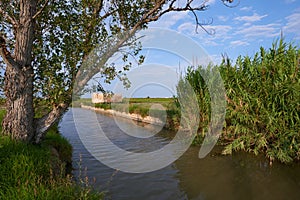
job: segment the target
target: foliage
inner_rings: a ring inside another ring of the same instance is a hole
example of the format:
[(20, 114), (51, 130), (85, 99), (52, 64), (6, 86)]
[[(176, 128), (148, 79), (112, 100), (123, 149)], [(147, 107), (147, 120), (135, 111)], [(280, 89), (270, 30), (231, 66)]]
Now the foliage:
[(6, 106), (5, 105), (5, 98), (1, 98), (0, 96), (0, 107)]
[[(129, 83), (125, 76), (125, 72), (134, 64), (129, 58), (133, 56), (139, 63), (143, 62), (144, 57), (139, 54), (141, 45), (134, 36), (135, 31), (142, 29), (147, 28), (149, 22), (158, 20), (160, 16), (167, 12), (193, 10), (205, 10), (206, 6), (194, 7), (192, 5), (186, 6), (176, 9), (170, 6), (167, 10), (162, 10), (163, 4), (170, 4), (174, 5), (174, 2), (158, 2), (150, 0), (146, 1), (142, 1), (138, 0), (134, 1), (129, 0), (121, 1), (99, 1), (89, 0), (79, 1), (75, 0), (65, 1), (56, 1), (50, 2), (43, 0), (37, 6), (37, 10), (42, 10), (36, 18), (35, 37), (32, 55), (33, 59), (32, 63), (35, 74), (34, 88), (36, 96), (43, 97), (48, 105), (54, 105), (63, 102), (69, 102), (75, 77), (80, 67), (85, 68), (82, 64), (85, 59), (94, 53), (101, 54), (102, 60), (94, 66), (96, 70), (94, 74), (99, 73), (99, 78), (109, 84), (113, 79), (118, 78), (126, 84)], [(16, 40), (13, 29), (12, 21), (4, 16), (0, 16), (0, 33), (7, 39), (6, 44), (10, 49), (14, 49), (14, 43)], [(19, 2), (15, 2), (3, 1), (0, 9), (7, 10), (7, 16), (17, 19), (20, 11)], [(120, 69), (117, 69), (115, 63), (106, 66), (105, 62), (117, 51), (121, 52), (124, 63)], [(2, 60), (0, 60), (1, 66), (5, 66)], [(116, 45), (120, 42), (120, 46)]]
[[(2, 0), (0, 4), (0, 56), (1, 54), (0, 65), (5, 71), (4, 90), (8, 103), (6, 108), (7, 114), (3, 122), (4, 133), (11, 135), (16, 139), (29, 140), (36, 143), (40, 143), (46, 132), (68, 108), (73, 98), (77, 98), (86, 91), (91, 79), (101, 82), (109, 83), (116, 78), (123, 82), (125, 87), (129, 87), (130, 83), (126, 76), (126, 72), (135, 64), (141, 64), (144, 60), (144, 56), (140, 54), (141, 45), (135, 33), (148, 27), (149, 23), (156, 21), (162, 16), (170, 12), (185, 12), (190, 11), (195, 18), (196, 28), (204, 25), (198, 18), (198, 12), (208, 9), (208, 1), (199, 3), (193, 0), (187, 1), (181, 3), (177, 0), (160, 1), (146, 0), (124, 0), (120, 1), (112, 0), (105, 1), (89, 0), (67, 0), (55, 1), (43, 0), (39, 1), (35, 0), (14, 1)], [(109, 59), (114, 57), (118, 52), (120, 60), (108, 63)], [(41, 103), (47, 112), (40, 116)], [(23, 102), (21, 106), (11, 107), (16, 102)], [(222, 0), (221, 2), (226, 5), (233, 1)], [(97, 89), (104, 91), (104, 88), (100, 85)], [(16, 123), (9, 123), (12, 119)], [(4, 80), (1, 75), (0, 80)], [(123, 63), (119, 64), (121, 59)]]
[[(208, 75), (211, 69), (211, 65), (206, 68), (202, 68), (200, 67), (196, 69), (192, 68), (194, 67), (189, 67), (185, 76), (185, 78), (189, 83), (193, 89), (196, 95), (198, 101), (199, 107), (199, 113), (200, 117), (199, 124), (199, 130), (200, 132), (204, 132), (209, 123), (211, 110), (210, 109), (210, 102), (211, 100), (208, 88), (205, 81), (203, 77), (208, 77)], [(201, 141), (201, 135), (198, 135), (195, 139), (194, 144), (199, 138)]]
[[(273, 44), (269, 51), (261, 47), (259, 52), (255, 54), (253, 58), (247, 56), (243, 57), (239, 57), (234, 65), (230, 63), (229, 59), (225, 59), (221, 65), (214, 67), (220, 70), (226, 89), (227, 110), (226, 117), (226, 124), (221, 138), (228, 144), (224, 150), (224, 154), (232, 153), (233, 150), (243, 150), (257, 154), (263, 151), (272, 162), (275, 158), (283, 162), (289, 162), (300, 159), (300, 100), (300, 81), (299, 62), (300, 56), (298, 47), (286, 43), (281, 39)], [(200, 127), (206, 124), (209, 119), (208, 94), (207, 89), (199, 75), (198, 71), (206, 69), (200, 68), (188, 71), (187, 77), (199, 97), (199, 107), (205, 114), (200, 113), (201, 117)]]

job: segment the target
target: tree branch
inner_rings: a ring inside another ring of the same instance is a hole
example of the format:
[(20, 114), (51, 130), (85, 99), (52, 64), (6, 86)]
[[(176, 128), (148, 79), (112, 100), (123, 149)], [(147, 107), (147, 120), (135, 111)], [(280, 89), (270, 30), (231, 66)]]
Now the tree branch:
[(50, 0), (46, 0), (46, 1), (40, 10), (38, 10), (32, 18), (33, 19), (37, 18), (38, 16), (39, 15), (40, 15), (47, 5)]
[[(212, 24), (210, 23), (200, 23), (198, 17), (196, 13), (196, 11), (203, 11), (207, 10), (208, 6), (207, 4), (208, 0), (204, 0), (202, 4), (196, 7), (191, 4), (195, 1), (193, 0), (187, 0), (186, 4), (182, 7), (174, 7), (174, 2), (175, 4), (176, 0), (172, 0), (169, 4), (168, 8), (162, 11), (156, 15), (152, 16), (157, 10), (165, 4), (165, 0), (159, 1), (153, 9), (144, 15), (142, 21), (145, 23), (156, 21), (162, 16), (167, 13), (172, 12), (174, 12), (191, 11), (195, 18), (196, 24), (196, 34), (198, 31), (198, 27), (200, 27), (207, 33), (213, 36), (214, 32), (210, 32), (203, 26), (205, 25)], [(228, 5), (231, 4), (235, 1), (233, 0), (221, 0), (225, 6), (230, 7), (234, 7), (238, 5), (240, 1), (241, 0), (238, 0), (238, 1), (237, 5), (233, 6)]]
[(234, 5), (228, 5), (231, 4), (235, 1), (237, 0), (234, 0), (222, 0), (223, 4), (227, 7), (232, 8), (236, 7), (240, 4), (240, 0), (238, 0), (236, 1), (238, 2)]
[[(167, 9), (162, 10), (161, 12), (156, 15), (152, 16), (155, 12), (165, 4), (165, 1), (161, 0), (163, 1), (158, 2), (154, 8), (142, 17), (144, 18), (141, 20), (145, 23), (156, 21), (162, 16), (167, 13), (172, 12), (173, 12), (192, 11), (195, 17), (196, 17), (196, 21), (198, 22), (198, 18), (196, 14), (195, 15), (195, 11), (202, 11), (206, 10), (208, 6), (205, 3), (208, 1), (204, 1), (200, 6), (196, 7), (194, 7), (191, 5), (194, 0), (188, 0), (184, 7), (174, 7), (174, 2), (175, 4), (176, 0), (171, 1), (171, 2)], [(199, 22), (199, 24), (197, 26), (201, 24)]]
[(69, 104), (65, 103), (61, 103), (53, 108), (52, 111), (51, 111), (42, 117), (43, 118), (36, 119), (35, 124), (36, 124), (35, 131), (34, 140), (33, 138), (34, 143), (40, 143), (49, 129), (59, 120), (62, 115), (68, 108)]
[(209, 23), (200, 23), (198, 18), (195, 12), (196, 11), (191, 10), (193, 11), (191, 11), (195, 18), (196, 24), (195, 32), (198, 33), (198, 27), (200, 26), (207, 34), (212, 35), (214, 34), (214, 30), (213, 32), (209, 32), (204, 26), (205, 25), (212, 24), (213, 20)]
[(0, 14), (2, 14), (2, 16), (8, 20), (14, 27), (17, 27), (19, 24), (17, 20), (12, 16), (11, 16), (0, 7)]
[(9, 65), (17, 69), (19, 69), (19, 66), (17, 62), (16, 63), (13, 57), (12, 57), (10, 52), (7, 50), (6, 45), (6, 41), (2, 35), (0, 33), (0, 55), (2, 56), (3, 60), (7, 66), (8, 65)]
[[(166, 4), (166, 0), (161, 0), (156, 2), (154, 7), (149, 11), (143, 15), (142, 19), (130, 29), (127, 33), (123, 35), (124, 37), (120, 39), (114, 46), (110, 48), (105, 50), (101, 57), (96, 55), (97, 58), (91, 58), (94, 59), (102, 59), (93, 69), (91, 67), (87, 71), (85, 67), (80, 68), (76, 77), (81, 80), (76, 84), (74, 89), (75, 93), (80, 93), (80, 92), (91, 78), (103, 67), (108, 59), (122, 47), (124, 47), (128, 39), (132, 38), (137, 31), (140, 30), (143, 25), (153, 21), (157, 21), (161, 16), (169, 12), (191, 11), (194, 15), (196, 19), (196, 26), (197, 24), (196, 31), (198, 26), (204, 29), (209, 35), (213, 33), (208, 32), (199, 21), (195, 11), (204, 11), (209, 7), (206, 5), (207, 1), (205, 1), (200, 5), (194, 8), (191, 4), (195, 1), (193, 0), (188, 0), (183, 7), (174, 7), (175, 0), (170, 1), (168, 7), (159, 13), (156, 13)], [(233, 0), (228, 0), (230, 4)], [(227, 0), (222, 0), (223, 2), (227, 1)]]
[[(202, 11), (208, 7), (204, 3), (197, 7), (191, 8), (191, 4), (194, 0), (189, 0), (185, 6), (186, 7), (173, 7), (175, 0), (172, 1), (167, 9), (164, 10), (160, 13), (156, 14), (156, 10), (157, 11), (165, 4), (165, 0), (161, 0), (156, 2), (155, 6), (151, 10), (144, 14), (141, 20), (130, 29), (127, 33), (123, 35), (123, 37), (110, 48), (106, 49), (104, 53), (100, 56), (94, 56), (97, 58), (88, 58), (91, 59), (101, 59), (99, 63), (93, 68), (90, 67), (87, 71), (86, 67), (82, 66), (79, 70), (75, 79), (80, 80), (74, 86), (74, 93), (79, 94), (80, 92), (91, 78), (97, 73), (98, 73), (101, 67), (105, 66), (106, 61), (115, 53), (121, 48), (119, 47), (124, 47), (124, 45), (129, 39), (133, 37), (138, 30), (140, 30), (143, 25), (153, 21), (157, 21), (161, 16), (168, 12), (175, 11), (197, 11), (195, 10)], [(202, 27), (200, 23), (197, 24)], [(156, 15), (153, 18), (152, 15)], [(88, 62), (87, 60), (84, 62)]]

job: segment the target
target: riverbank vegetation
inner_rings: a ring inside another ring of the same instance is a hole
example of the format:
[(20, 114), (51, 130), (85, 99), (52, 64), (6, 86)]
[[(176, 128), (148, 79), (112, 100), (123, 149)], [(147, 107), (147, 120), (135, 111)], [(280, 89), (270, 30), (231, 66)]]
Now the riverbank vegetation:
[[(180, 107), (177, 98), (174, 97), (170, 98), (153, 98), (147, 97), (149, 98), (124, 98), (122, 102), (118, 103), (97, 103), (93, 104), (91, 98), (82, 98), (77, 100), (72, 103), (73, 107), (79, 107), (80, 105), (91, 106), (97, 108), (101, 108), (105, 110), (111, 109), (116, 111), (128, 113), (141, 115), (143, 117), (149, 116), (151, 113), (151, 117), (158, 118), (164, 121), (166, 117), (167, 122), (166, 123), (167, 128), (173, 130), (177, 130), (179, 126), (180, 122)], [(158, 103), (161, 106), (157, 106)]]
[[(68, 142), (68, 141), (58, 134), (56, 130), (52, 128), (47, 134), (45, 140), (39, 145), (35, 145), (13, 140), (7, 136), (0, 135), (0, 199), (22, 199), (26, 200), (37, 199), (71, 199), (102, 199), (103, 195), (92, 190), (87, 181), (84, 181), (85, 187), (79, 185), (74, 182), (71, 176), (67, 174), (67, 168), (71, 161), (72, 153), (72, 148)], [(6, 110), (0, 110), (0, 122), (2, 120)]]
[(205, 69), (201, 67), (195, 68), (190, 68), (185, 78), (192, 86), (198, 97), (201, 116), (200, 129), (208, 125), (210, 113), (210, 98), (208, 90), (200, 74), (217, 68), (220, 72), (225, 85), (227, 106), (226, 113), (226, 122), (221, 136), (222, 142), (226, 145), (223, 154), (230, 154), (234, 151), (241, 150), (257, 154), (261, 152), (265, 153), (271, 162), (276, 159), (285, 163), (295, 161), (300, 159), (300, 72), (299, 67), (300, 53), (297, 47), (280, 40), (269, 49), (262, 48), (252, 58), (248, 56), (238, 58), (233, 65), (229, 59), (225, 59), (221, 65)]
[[(215, 70), (219, 71), (223, 80), (226, 92), (226, 102), (227, 100), (225, 123), (219, 142), (220, 144), (225, 146), (222, 154), (230, 154), (234, 151), (242, 150), (256, 154), (260, 153), (264, 153), (270, 161), (277, 160), (285, 163), (300, 160), (300, 72), (299, 67), (300, 53), (297, 47), (279, 40), (269, 49), (262, 48), (252, 58), (248, 56), (238, 57), (234, 64), (227, 58), (220, 65), (216, 66), (212, 65), (206, 68), (200, 67), (189, 67), (186, 74), (182, 79), (190, 84), (197, 95), (200, 113), (200, 118), (198, 134), (192, 144), (201, 145), (210, 120), (211, 106), (210, 108), (211, 98), (202, 75), (211, 76), (209, 73)], [(122, 103), (116, 103), (113, 105), (106, 103), (92, 104), (90, 99), (80, 100), (83, 104), (105, 109), (113, 109), (119, 111), (139, 114), (142, 116), (147, 116), (152, 105), (157, 103), (163, 105), (166, 110), (169, 128), (176, 130), (180, 123), (180, 104), (176, 98), (133, 98), (131, 99), (124, 99)], [(159, 117), (162, 111), (157, 109), (157, 116)]]

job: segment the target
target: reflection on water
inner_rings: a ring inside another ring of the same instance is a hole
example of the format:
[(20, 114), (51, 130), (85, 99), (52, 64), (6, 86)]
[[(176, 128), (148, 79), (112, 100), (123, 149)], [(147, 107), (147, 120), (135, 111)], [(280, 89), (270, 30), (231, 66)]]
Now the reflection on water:
[[(300, 164), (288, 166), (276, 163), (271, 168), (269, 165), (267, 160), (262, 157), (257, 157), (251, 154), (240, 152), (230, 156), (223, 156), (216, 154), (213, 152), (207, 157), (203, 159), (197, 159), (198, 153), (198, 148), (190, 148), (175, 164), (177, 169), (179, 170), (178, 177), (180, 181), (180, 186), (187, 195), (189, 199), (300, 199)], [(216, 147), (213, 151), (219, 152)]]
[[(126, 173), (114, 170), (104, 165), (94, 158), (83, 146), (76, 131), (72, 116), (72, 109), (64, 117), (60, 124), (60, 130), (63, 135), (68, 138), (73, 147), (73, 154), (74, 174), (77, 178), (81, 174), (88, 176), (91, 180), (95, 178), (94, 188), (98, 190), (107, 192), (106, 199), (143, 199), (141, 200), (174, 199), (300, 199), (300, 165), (298, 164), (287, 166), (275, 163), (271, 168), (263, 157), (256, 157), (250, 154), (244, 153), (237, 153), (232, 156), (222, 156), (218, 154), (219, 149), (215, 148), (205, 159), (197, 159), (199, 148), (192, 147), (179, 159), (174, 163), (160, 170), (151, 173), (133, 174)], [(147, 152), (160, 148), (171, 140), (174, 133), (166, 131), (146, 139), (137, 139), (125, 134), (120, 130), (111, 117), (98, 114), (97, 117), (102, 128), (109, 132), (109, 137), (112, 142), (125, 149), (140, 152)], [(127, 123), (129, 128), (133, 125), (125, 120), (120, 119), (119, 123)], [(109, 149), (107, 154), (109, 157)]]

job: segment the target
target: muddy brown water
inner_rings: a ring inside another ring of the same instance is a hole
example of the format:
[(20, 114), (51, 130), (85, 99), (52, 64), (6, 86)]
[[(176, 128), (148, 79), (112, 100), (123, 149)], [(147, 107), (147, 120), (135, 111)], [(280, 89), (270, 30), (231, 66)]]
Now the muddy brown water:
[[(173, 200), (180, 199), (204, 199), (202, 200), (226, 199), (300, 199), (300, 164), (283, 165), (275, 162), (271, 167), (264, 156), (255, 156), (251, 154), (242, 152), (236, 153), (230, 156), (223, 156), (219, 154), (221, 147), (216, 147), (208, 156), (203, 159), (198, 158), (199, 147), (191, 147), (175, 162), (160, 170), (148, 173), (126, 173), (114, 170), (101, 163), (88, 152), (82, 143), (77, 133), (72, 113), (75, 109), (70, 109), (64, 116), (60, 123), (60, 132), (69, 140), (73, 147), (73, 173), (77, 181), (80, 182), (80, 178), (88, 177), (94, 189), (106, 192), (105, 199), (121, 200), (161, 200), (168, 199)], [(123, 133), (115, 123), (113, 117), (97, 114), (97, 117), (100, 125), (109, 135), (110, 140), (117, 144), (120, 148), (141, 151), (149, 151), (167, 144), (175, 134), (165, 129), (153, 137), (145, 139), (134, 139)], [(85, 115), (87, 120), (92, 111), (84, 110), (80, 110)], [(123, 119), (120, 119), (121, 123), (126, 123), (130, 129), (131, 123)], [(99, 146), (98, 148), (107, 148), (107, 157), (110, 152), (108, 147)]]

